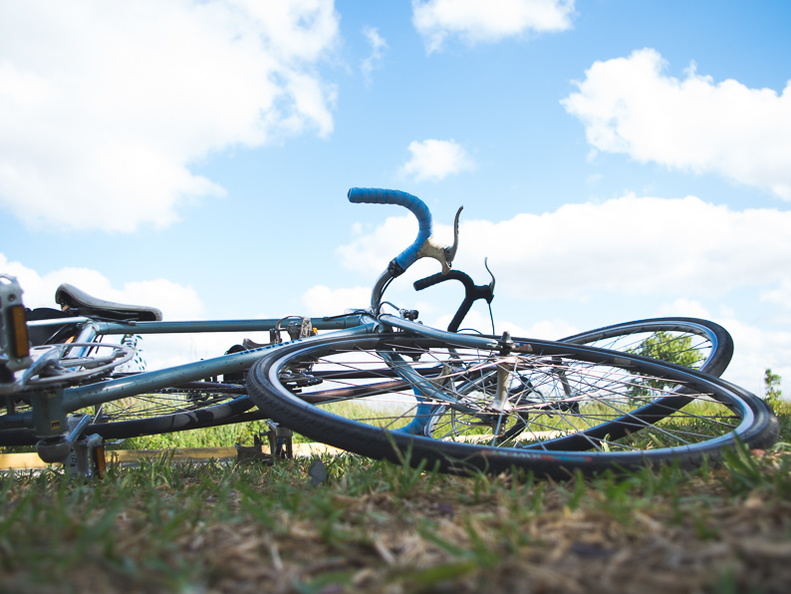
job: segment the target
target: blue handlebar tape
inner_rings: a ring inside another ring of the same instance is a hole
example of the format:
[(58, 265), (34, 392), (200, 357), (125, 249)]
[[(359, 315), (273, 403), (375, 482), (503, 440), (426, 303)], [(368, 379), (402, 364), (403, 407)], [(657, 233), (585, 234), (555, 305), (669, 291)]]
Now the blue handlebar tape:
[(419, 226), (417, 238), (412, 244), (394, 259), (394, 260), (404, 271), (417, 260), (417, 253), (425, 241), (432, 235), (432, 217), (427, 205), (419, 198), (403, 191), (371, 188), (351, 188), (348, 193), (348, 198), (351, 203), (395, 204), (406, 207), (416, 216)]

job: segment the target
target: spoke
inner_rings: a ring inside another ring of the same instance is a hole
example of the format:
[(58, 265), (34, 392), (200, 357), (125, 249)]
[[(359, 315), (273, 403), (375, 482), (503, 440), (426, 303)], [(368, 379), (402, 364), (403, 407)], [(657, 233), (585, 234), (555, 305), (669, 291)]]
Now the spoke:
[[(431, 437), (444, 440), (471, 440), (496, 446), (554, 449), (553, 441), (575, 436), (595, 452), (640, 449), (631, 443), (634, 435), (644, 434), (644, 439), (683, 445), (710, 438), (704, 428), (670, 426), (715, 421), (721, 432), (731, 426), (717, 417), (679, 413), (675, 410), (687, 402), (704, 399), (704, 395), (678, 391), (684, 386), (647, 373), (636, 374), (625, 368), (582, 360), (560, 353), (548, 357), (523, 353), (501, 356), (489, 351), (456, 348), (431, 350), (395, 343), (368, 350), (333, 351), (329, 356), (294, 362), (282, 376), (305, 401), (332, 408), (357, 402), (360, 410), (354, 413), (357, 421), (394, 429), (422, 419), (424, 425), (431, 424)], [(663, 417), (669, 417), (662, 425), (654, 424)], [(344, 408), (338, 414), (349, 415)], [(610, 437), (613, 429), (619, 436)]]

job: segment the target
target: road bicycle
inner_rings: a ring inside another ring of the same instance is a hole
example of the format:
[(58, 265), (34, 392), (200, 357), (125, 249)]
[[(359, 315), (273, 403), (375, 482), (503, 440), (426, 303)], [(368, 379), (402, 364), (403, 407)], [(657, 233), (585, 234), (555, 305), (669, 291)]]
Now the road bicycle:
[[(370, 308), (331, 317), (254, 320), (166, 322), (156, 308), (122, 305), (98, 300), (66, 284), (55, 297), (65, 312), (29, 322), (19, 285), (9, 277), (0, 277), (0, 391), (6, 410), (0, 417), (0, 445), (34, 442), (43, 461), (64, 461), (80, 442), (268, 418), (311, 439), (368, 456), (435, 467), (445, 471), (526, 469), (543, 475), (614, 468), (630, 469), (670, 460), (689, 465), (718, 457), (724, 448), (742, 443), (749, 447), (766, 447), (777, 438), (777, 420), (763, 401), (718, 377), (729, 363), (734, 345), (726, 331), (712, 322), (685, 318), (645, 320), (602, 328), (555, 342), (458, 330), (459, 323), (475, 299), (491, 300), (488, 292), (451, 267), (458, 243), (459, 208), (454, 222), (454, 245), (444, 246), (433, 237), (430, 211), (420, 199), (401, 191), (354, 188), (347, 195), (352, 203), (400, 204), (416, 214), (419, 228), (416, 240), (390, 263), (373, 287)], [(267, 345), (244, 343), (215, 358), (153, 371), (130, 373), (116, 371), (135, 354), (123, 341), (99, 342), (104, 336), (269, 330), (273, 340)], [(387, 288), (419, 258), (436, 258), (443, 272), (415, 284), (418, 290), (452, 278), (465, 284), (465, 298), (448, 331), (419, 324), (417, 311), (401, 309), (382, 299)], [(44, 344), (30, 348), (29, 335), (36, 333)]]

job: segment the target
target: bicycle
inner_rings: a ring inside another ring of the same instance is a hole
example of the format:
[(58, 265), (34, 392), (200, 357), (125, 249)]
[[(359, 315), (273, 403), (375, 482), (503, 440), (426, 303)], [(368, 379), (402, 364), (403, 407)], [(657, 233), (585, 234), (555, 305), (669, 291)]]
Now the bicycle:
[[(265, 418), (259, 413), (240, 414), (252, 407), (252, 402), (241, 397), (245, 392), (244, 387), (236, 382), (242, 374), (225, 370), (223, 382), (200, 381), (184, 384), (178, 388), (168, 387), (151, 395), (139, 396), (127, 406), (104, 407), (96, 416), (99, 421), (88, 430), (108, 439), (116, 439), (205, 427), (226, 422), (236, 422)], [(286, 322), (285, 331), (293, 338), (307, 335), (304, 319), (211, 321), (207, 322), (161, 322), (161, 313), (154, 308), (119, 304), (96, 299), (69, 285), (63, 285), (56, 291), (56, 299), (66, 310), (37, 311), (36, 317), (44, 319), (28, 323), (30, 333), (39, 335), (34, 344), (45, 345), (69, 337), (87, 340), (78, 330), (88, 330), (94, 338), (136, 332), (146, 335), (193, 331), (203, 332), (237, 330), (241, 328), (249, 332), (269, 329), (276, 337), (270, 341), (278, 343), (282, 324)], [(687, 365), (699, 363), (702, 370), (719, 374), (726, 368), (733, 349), (732, 340), (723, 328), (710, 322), (688, 318), (663, 318), (610, 326), (563, 339), (568, 342), (603, 345), (615, 350), (641, 349), (644, 354), (660, 358), (685, 356)], [(465, 296), (448, 329), (454, 333), (472, 305), (478, 298), (492, 303), (494, 284), (476, 286), (468, 275), (458, 270), (451, 270), (447, 275), (440, 274), (415, 282), (417, 290), (452, 279), (461, 281), (465, 289)], [(36, 444), (33, 431), (0, 432), (0, 444), (21, 446)], [(328, 319), (310, 319), (309, 329), (329, 324)], [(647, 345), (651, 347), (651, 353), (645, 353)], [(74, 357), (72, 365), (80, 361)], [(125, 377), (117, 373), (112, 377)]]
[[(223, 382), (194, 382), (137, 397), (121, 406), (111, 401), (94, 413), (92, 423), (87, 426), (88, 416), (79, 417), (83, 435), (97, 435), (104, 439), (118, 439), (225, 424), (267, 419), (260, 410), (249, 411), (253, 403), (244, 397), (244, 386), (234, 382), (241, 379), (240, 373), (226, 373)], [(69, 285), (62, 285), (56, 293), (56, 301), (66, 310), (36, 310), (34, 317), (39, 321), (29, 322), (29, 333), (37, 336), (33, 344), (44, 344), (74, 336), (87, 324), (97, 333), (141, 332), (147, 334), (184, 331), (190, 329), (223, 331), (241, 326), (247, 330), (270, 329), (279, 336), (278, 326), (288, 321), (285, 329), (292, 338), (306, 335), (304, 320), (283, 319), (276, 324), (268, 320), (221, 322), (161, 322), (161, 314), (156, 308), (118, 304), (96, 299)], [(606, 340), (609, 347), (626, 350), (640, 344), (643, 351), (650, 344), (656, 357), (666, 357), (665, 349), (676, 357), (687, 353), (686, 364), (700, 363), (712, 372), (724, 371), (732, 352), (732, 341), (726, 331), (712, 322), (689, 319), (659, 319), (612, 326), (564, 339), (584, 343)], [(452, 270), (447, 274), (438, 274), (414, 283), (417, 291), (446, 280), (460, 280), (465, 290), (465, 296), (448, 329), (455, 332), (475, 300), (481, 299), (491, 304), (494, 293), (494, 277), (488, 285), (476, 286), (468, 275), (458, 270)], [(38, 440), (33, 430), (6, 430), (0, 433), (0, 444), (8, 446), (34, 446)], [(288, 451), (281, 440), (274, 440), (273, 432), (283, 433), (282, 429), (270, 427), (270, 449), (284, 455)], [(308, 328), (327, 321), (314, 319)], [(107, 324), (113, 317), (122, 324)], [(80, 432), (72, 431), (72, 444)], [(629, 337), (631, 346), (623, 343)]]
[[(733, 350), (729, 335), (714, 323), (685, 319), (650, 320), (601, 329), (556, 342), (437, 330), (416, 322), (417, 312), (398, 309), (398, 315), (384, 313), (386, 288), (421, 256), (438, 259), (447, 278), (457, 246), (459, 212), (456, 216), (453, 246), (441, 246), (433, 237), (430, 211), (418, 198), (400, 191), (352, 188), (349, 201), (404, 205), (418, 217), (419, 233), (413, 244), (392, 260), (374, 286), (369, 309), (327, 318), (186, 322), (164, 322), (153, 309), (102, 303), (66, 287), (59, 301), (91, 315), (30, 324), (30, 328), (67, 324), (75, 342), (46, 348), (35, 360), (25, 349), (28, 324), (21, 313), (21, 288), (5, 276), (0, 303), (3, 319), (0, 367), (0, 392), (5, 398), (6, 413), (0, 417), (0, 445), (33, 434), (43, 460), (62, 461), (82, 436), (125, 436), (267, 417), (310, 438), (368, 456), (403, 461), (437, 464), (438, 469), (452, 471), (473, 467), (492, 472), (519, 466), (543, 474), (614, 467), (634, 468), (669, 459), (695, 463), (741, 441), (752, 447), (765, 446), (777, 438), (777, 421), (765, 404), (754, 396), (710, 374), (723, 372)], [(133, 375), (114, 375), (110, 371), (132, 356), (128, 348), (96, 342), (99, 336), (178, 332), (269, 330), (277, 334), (286, 329), (294, 340), (241, 350), (212, 359)], [(187, 410), (147, 412), (132, 421), (109, 417), (108, 404), (156, 391), (185, 390), (212, 395), (190, 400)], [(647, 343), (617, 351), (581, 346), (600, 339), (623, 337), (637, 331), (650, 331), (654, 346), (673, 338), (680, 347), (669, 351), (693, 353), (689, 362), (701, 371), (643, 356)], [(330, 412), (321, 407), (342, 401), (372, 399), (375, 405), (363, 407), (363, 423), (349, 410)], [(694, 436), (674, 428), (681, 423), (697, 425)], [(395, 398), (402, 410), (392, 415), (384, 400)], [(69, 414), (95, 406), (92, 415), (77, 415), (70, 425)], [(702, 337), (703, 356), (693, 347), (692, 337)], [(352, 365), (350, 352), (364, 359), (361, 365)], [(705, 414), (687, 412), (696, 407), (707, 409)], [(223, 376), (232, 382), (204, 381)], [(236, 382), (246, 372), (246, 386)]]

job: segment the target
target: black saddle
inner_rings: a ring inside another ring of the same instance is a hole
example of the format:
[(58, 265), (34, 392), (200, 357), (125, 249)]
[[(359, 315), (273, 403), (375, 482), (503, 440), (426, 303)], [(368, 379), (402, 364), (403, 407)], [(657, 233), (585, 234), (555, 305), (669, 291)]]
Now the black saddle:
[(63, 309), (73, 315), (91, 317), (115, 321), (157, 321), (162, 320), (162, 314), (159, 309), (147, 306), (127, 305), (96, 298), (69, 284), (65, 283), (60, 285), (56, 291), (55, 300)]

